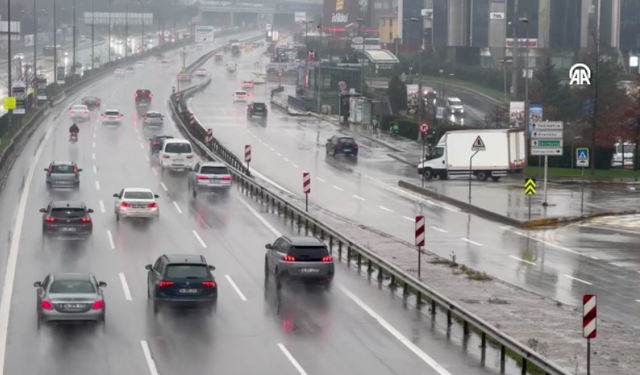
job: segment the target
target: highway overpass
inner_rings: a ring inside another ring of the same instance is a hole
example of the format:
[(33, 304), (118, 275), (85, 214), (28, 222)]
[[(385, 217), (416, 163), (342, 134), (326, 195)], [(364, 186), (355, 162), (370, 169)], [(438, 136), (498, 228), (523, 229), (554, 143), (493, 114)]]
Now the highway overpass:
[(208, 1), (204, 0), (198, 2), (200, 23), (206, 23), (219, 24), (223, 22), (230, 26), (242, 26), (243, 23), (256, 23), (257, 19), (260, 23), (289, 24), (293, 23), (293, 17), (296, 12), (304, 12), (309, 15), (316, 14), (320, 14), (322, 10), (322, 3), (318, 2), (302, 1), (272, 1), (260, 2), (236, 1)]

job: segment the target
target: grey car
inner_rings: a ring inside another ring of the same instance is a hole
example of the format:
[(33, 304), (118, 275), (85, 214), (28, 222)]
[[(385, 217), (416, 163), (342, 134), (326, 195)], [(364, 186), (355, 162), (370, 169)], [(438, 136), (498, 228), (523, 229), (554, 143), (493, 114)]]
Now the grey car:
[(46, 173), (46, 183), (47, 189), (66, 188), (70, 188), (78, 190), (80, 186), (80, 173), (83, 170), (77, 166), (75, 162), (65, 161), (54, 161), (50, 163), (49, 167), (44, 169)]
[(188, 186), (194, 198), (201, 192), (210, 193), (220, 192), (225, 193), (232, 187), (232, 178), (226, 165), (220, 162), (197, 162), (189, 173), (188, 178)]
[(329, 288), (332, 282), (335, 272), (335, 265), (333, 259), (324, 243), (315, 237), (290, 237), (282, 236), (276, 240), (273, 244), (265, 244), (267, 251), (265, 255), (265, 278), (267, 279), (274, 274), (277, 287), (280, 288), (283, 282), (308, 282), (322, 284)]
[(80, 322), (96, 322), (104, 324), (106, 316), (106, 304), (102, 288), (107, 286), (106, 282), (98, 281), (92, 274), (74, 273), (53, 273), (46, 276), (43, 281), (38, 281), (33, 284), (37, 289), (37, 302), (36, 311), (38, 328), (43, 324), (50, 322), (65, 322), (69, 323)]
[(154, 111), (150, 111), (145, 113), (143, 125), (144, 127), (148, 126), (153, 127), (162, 127), (164, 123), (164, 117), (161, 113)]

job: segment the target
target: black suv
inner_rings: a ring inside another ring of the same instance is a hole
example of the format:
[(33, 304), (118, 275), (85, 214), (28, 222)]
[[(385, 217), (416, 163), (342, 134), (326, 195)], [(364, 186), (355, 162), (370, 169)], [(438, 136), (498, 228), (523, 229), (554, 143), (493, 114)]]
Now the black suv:
[(154, 137), (149, 139), (150, 143), (150, 153), (152, 154), (157, 153), (162, 149), (164, 140), (169, 139), (173, 139), (174, 137), (170, 135), (155, 135)]
[(249, 119), (254, 116), (259, 116), (263, 118), (267, 118), (267, 107), (265, 103), (257, 102), (252, 102), (247, 105), (247, 118)]
[(358, 145), (353, 137), (349, 137), (334, 136), (328, 139), (326, 145), (326, 153), (334, 156), (339, 153), (347, 155), (353, 155), (355, 158), (358, 154)]
[(86, 207), (83, 201), (51, 201), (47, 207), (39, 210), (43, 215), (43, 226), (42, 228), (44, 237), (61, 237), (71, 239), (87, 239), (91, 236), (93, 227), (90, 214), (94, 212), (92, 209)]
[(214, 311), (217, 304), (217, 284), (212, 273), (216, 268), (208, 263), (202, 255), (188, 254), (166, 254), (159, 257), (154, 265), (149, 264), (144, 267), (148, 270), (147, 293), (153, 307), (154, 315), (158, 312), (159, 307), (165, 306), (186, 307), (202, 307)]
[(135, 99), (135, 102), (136, 106), (149, 106), (151, 102), (152, 98), (152, 95), (150, 90), (144, 89), (138, 89), (134, 95)]
[(322, 284), (329, 288), (332, 282), (335, 272), (335, 266), (334, 261), (326, 245), (320, 240), (314, 237), (288, 237), (284, 236), (279, 238), (272, 244), (265, 244), (267, 251), (265, 255), (265, 278), (267, 279), (274, 274), (277, 287), (280, 288), (283, 282), (310, 282)]

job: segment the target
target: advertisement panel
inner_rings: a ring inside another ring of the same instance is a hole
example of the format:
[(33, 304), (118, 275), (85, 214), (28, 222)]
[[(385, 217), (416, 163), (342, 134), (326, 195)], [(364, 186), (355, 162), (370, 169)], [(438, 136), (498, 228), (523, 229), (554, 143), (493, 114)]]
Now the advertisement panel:
[(329, 21), (323, 21), (323, 26), (326, 24), (328, 28), (335, 28), (342, 29), (352, 23), (356, 23), (356, 19), (360, 18), (364, 18), (363, 16), (366, 12), (368, 4), (368, 0), (324, 0), (323, 7), (323, 19)]
[(21, 83), (16, 83), (21, 86), (16, 86), (12, 87), (13, 96), (15, 99), (15, 108), (13, 112), (15, 114), (26, 114), (27, 96), (26, 87)]
[[(511, 101), (510, 104), (510, 127), (524, 127), (525, 123), (525, 103), (522, 101)], [(541, 102), (529, 102), (529, 122), (530, 126), (533, 122), (538, 122), (543, 120), (543, 106)]]
[(45, 77), (38, 77), (36, 80), (37, 100), (47, 100), (47, 90), (46, 92), (47, 85), (47, 81)]

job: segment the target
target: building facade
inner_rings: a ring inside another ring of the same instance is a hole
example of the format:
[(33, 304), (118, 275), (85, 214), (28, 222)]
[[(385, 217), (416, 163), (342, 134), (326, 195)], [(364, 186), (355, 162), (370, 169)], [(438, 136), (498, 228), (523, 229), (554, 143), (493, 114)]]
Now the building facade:
[(397, 15), (393, 13), (392, 15), (380, 16), (379, 21), (378, 34), (379, 32), (380, 43), (385, 44), (392, 43), (396, 42), (396, 38), (399, 38), (398, 33), (398, 28)]

